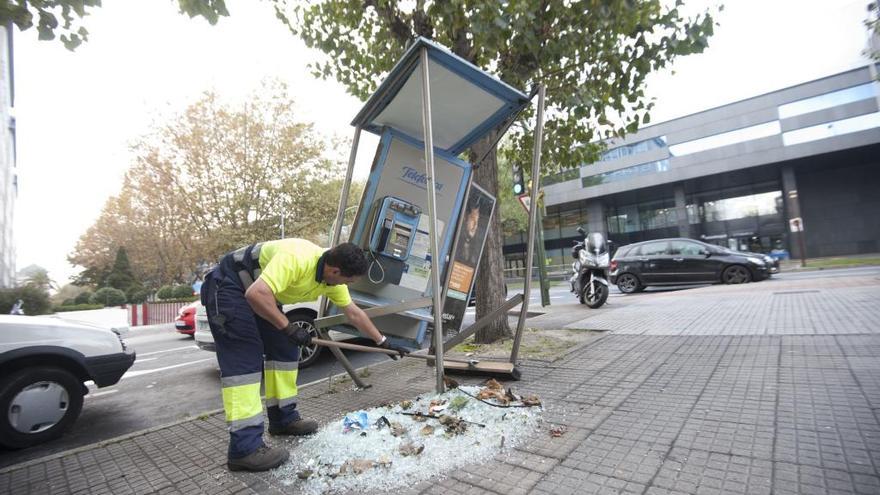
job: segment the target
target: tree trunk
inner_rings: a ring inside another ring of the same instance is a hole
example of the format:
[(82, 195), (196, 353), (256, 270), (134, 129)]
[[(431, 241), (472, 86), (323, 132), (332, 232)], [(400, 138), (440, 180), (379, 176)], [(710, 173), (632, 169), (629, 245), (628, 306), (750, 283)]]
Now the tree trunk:
[[(496, 308), (502, 305), (505, 300), (504, 267), (500, 212), (500, 206), (496, 203), (495, 212), (489, 225), (487, 240), (482, 253), (476, 281), (476, 319), (478, 320)], [(494, 148), (474, 173), (474, 181), (494, 196), (498, 197), (497, 162)], [(490, 343), (502, 338), (508, 338), (512, 336), (507, 316), (505, 315), (498, 318), (489, 325), (479, 330), (475, 335), (475, 343)], [(470, 159), (473, 164), (483, 156), (495, 140), (496, 132), (492, 132), (473, 146), (470, 152)]]

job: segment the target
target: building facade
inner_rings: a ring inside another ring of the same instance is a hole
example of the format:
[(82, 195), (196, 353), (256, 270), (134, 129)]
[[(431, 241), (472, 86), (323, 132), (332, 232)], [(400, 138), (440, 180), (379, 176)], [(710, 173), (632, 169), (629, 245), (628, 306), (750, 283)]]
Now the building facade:
[[(573, 241), (581, 240), (576, 227), (605, 233), (617, 246), (662, 237), (688, 237), (739, 250), (788, 252), (792, 257), (800, 257), (801, 234), (808, 257), (880, 253), (880, 85), (867, 66), (644, 128), (608, 146), (598, 162), (545, 178), (546, 215), (544, 219), (545, 248), (551, 264), (566, 264)], [(521, 266), (525, 250), (524, 235), (505, 238), (505, 254), (509, 267)]]
[(14, 102), (14, 86), (12, 30), (10, 26), (0, 27), (0, 288), (9, 287), (15, 285), (16, 269), (15, 265), (16, 253), (13, 232), (15, 202), (17, 195), (17, 180), (16, 165)]

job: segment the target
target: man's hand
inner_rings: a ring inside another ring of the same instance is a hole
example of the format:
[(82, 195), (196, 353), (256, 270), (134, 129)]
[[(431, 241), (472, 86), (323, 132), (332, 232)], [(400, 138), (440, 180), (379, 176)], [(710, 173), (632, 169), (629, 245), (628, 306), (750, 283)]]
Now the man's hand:
[(311, 343), (312, 337), (309, 332), (305, 328), (298, 326), (291, 321), (285, 328), (281, 330), (292, 342), (299, 346), (307, 346)]
[(409, 353), (409, 350), (401, 346), (394, 344), (392, 344), (390, 340), (383, 336), (383, 340), (378, 344), (378, 347), (398, 352), (399, 355), (393, 355), (389, 354), (389, 357), (394, 360), (400, 359), (403, 356)]

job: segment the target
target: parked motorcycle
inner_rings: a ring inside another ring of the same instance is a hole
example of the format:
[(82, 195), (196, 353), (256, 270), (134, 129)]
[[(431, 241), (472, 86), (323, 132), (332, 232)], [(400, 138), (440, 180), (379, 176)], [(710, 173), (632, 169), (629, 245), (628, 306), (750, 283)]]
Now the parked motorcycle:
[(610, 264), (610, 255), (605, 237), (600, 233), (590, 233), (588, 236), (582, 228), (578, 227), (578, 232), (585, 237), (584, 242), (579, 242), (572, 248), (572, 256), (576, 259), (572, 264), (573, 275), (570, 279), (571, 292), (577, 296), (580, 302), (593, 309), (598, 308), (606, 302), (609, 292), (608, 271)]

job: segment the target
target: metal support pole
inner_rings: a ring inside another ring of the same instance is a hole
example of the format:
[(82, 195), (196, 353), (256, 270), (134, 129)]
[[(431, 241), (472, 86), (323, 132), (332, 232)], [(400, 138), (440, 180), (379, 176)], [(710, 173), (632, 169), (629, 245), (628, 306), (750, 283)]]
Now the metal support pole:
[(541, 153), (543, 134), (545, 97), (545, 87), (542, 82), (539, 87), (538, 94), (538, 105), (533, 152), (532, 175), (532, 184), (536, 186), (531, 189), (530, 208), (526, 266), (526, 271), (524, 283), (524, 298), (521, 308), (510, 358), (510, 362), (515, 365), (517, 360), (530, 298), (531, 282), (535, 245), (535, 231), (537, 222), (538, 202), (538, 194), (540, 173)]
[(438, 268), (441, 260), (439, 254), (436, 228), (437, 224), (435, 178), (432, 126), (429, 72), (429, 60), (427, 48), (422, 48), (420, 56), (421, 62), (422, 92), (422, 110), (427, 183), (429, 226), (431, 261), (431, 272), (430, 276), (433, 302), (433, 343), (436, 359), (435, 363), (436, 375), (436, 390), (438, 394), (444, 392), (443, 346), (441, 292)]
[[(544, 243), (543, 228), (544, 206), (542, 204), (534, 206), (538, 209), (536, 227), (536, 247), (538, 260), (537, 261), (541, 298), (541, 306), (545, 307), (550, 305), (549, 290), (549, 280), (547, 275), (546, 262), (546, 255)], [(544, 202), (539, 200), (540, 204)]]
[[(346, 209), (350, 185), (353, 174), (361, 130), (359, 125), (355, 130), (346, 177), (344, 182), (337, 213), (336, 225), (331, 239), (330, 246), (334, 246), (338, 243), (342, 227), (344, 213)], [(355, 385), (359, 388), (369, 388), (370, 385), (364, 383), (358, 375), (350, 362), (339, 348), (331, 347), (330, 350), (333, 355), (342, 366), (352, 379)], [(321, 296), (318, 307), (318, 319), (324, 316), (328, 307), (326, 298)], [(318, 327), (317, 331), (321, 339), (330, 340), (326, 330)]]
[(359, 138), (362, 130), (359, 125), (355, 130), (348, 166), (336, 218), (335, 227), (331, 241), (331, 246), (335, 246), (339, 241), (341, 235), (341, 231), (344, 220), (344, 213), (347, 207), (348, 196), (350, 192), (350, 184), (352, 179), (359, 142)]

